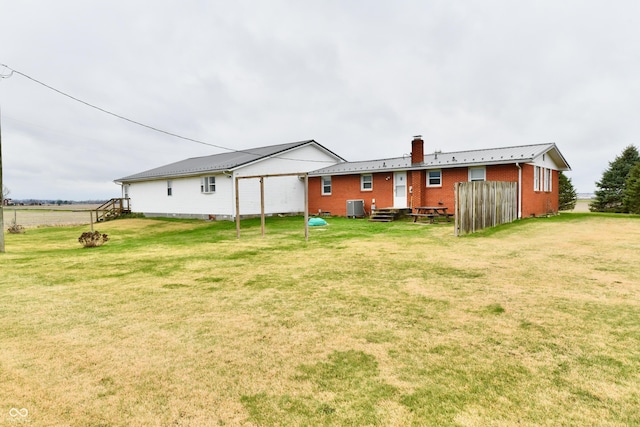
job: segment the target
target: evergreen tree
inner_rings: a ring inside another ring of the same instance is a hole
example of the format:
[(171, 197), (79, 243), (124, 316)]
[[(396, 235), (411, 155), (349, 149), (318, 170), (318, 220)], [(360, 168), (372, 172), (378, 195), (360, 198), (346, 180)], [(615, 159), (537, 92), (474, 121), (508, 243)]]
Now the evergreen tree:
[(627, 178), (623, 202), (625, 208), (629, 213), (640, 214), (640, 162), (637, 162), (631, 170)]
[(595, 199), (590, 205), (590, 211), (607, 212), (628, 212), (623, 204), (624, 192), (626, 185), (627, 176), (635, 164), (640, 162), (640, 154), (635, 146), (630, 145), (613, 161), (609, 163), (609, 168), (603, 173), (602, 178), (596, 185), (599, 189), (595, 193)]
[(574, 187), (570, 178), (565, 175), (561, 170), (559, 173), (559, 210), (570, 210), (574, 209), (576, 204), (577, 198), (577, 193)]

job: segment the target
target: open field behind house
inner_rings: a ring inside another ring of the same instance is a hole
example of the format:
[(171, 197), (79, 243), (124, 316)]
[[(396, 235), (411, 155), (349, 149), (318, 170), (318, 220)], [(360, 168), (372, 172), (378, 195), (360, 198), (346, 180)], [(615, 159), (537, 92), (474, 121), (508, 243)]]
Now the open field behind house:
[(267, 218), (267, 236), (260, 238), (260, 220), (243, 220), (241, 239), (236, 240), (234, 223), (181, 220), (131, 219), (101, 223), (96, 229), (112, 238), (102, 248), (82, 249), (76, 239), (87, 227), (48, 227), (6, 236), (6, 251), (0, 258), (0, 424), (95, 426), (166, 425), (199, 426), (221, 425), (538, 426), (640, 426), (640, 217), (570, 213), (550, 218), (530, 219), (465, 238), (455, 238), (451, 224), (419, 225), (410, 222), (374, 223), (356, 219), (328, 218), (329, 226), (311, 229), (309, 243), (304, 242), (301, 218)]
[(91, 220), (90, 211), (94, 210), (93, 214), (95, 219), (95, 209), (100, 205), (42, 205), (40, 206), (12, 206), (4, 207), (4, 222), (7, 226), (13, 224), (13, 222), (26, 228), (32, 228), (44, 226), (64, 226), (90, 224)]
[(593, 201), (590, 199), (578, 199), (575, 206), (573, 210), (569, 211), (575, 213), (583, 213), (590, 212), (589, 208), (589, 204)]

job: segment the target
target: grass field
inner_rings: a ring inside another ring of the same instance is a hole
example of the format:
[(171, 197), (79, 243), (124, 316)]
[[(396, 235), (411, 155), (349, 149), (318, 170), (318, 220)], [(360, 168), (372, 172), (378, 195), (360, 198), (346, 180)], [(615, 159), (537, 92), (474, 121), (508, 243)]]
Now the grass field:
[(311, 228), (309, 242), (305, 244), (301, 218), (268, 218), (266, 238), (261, 238), (259, 220), (243, 221), (241, 239), (236, 239), (234, 223), (181, 220), (133, 219), (111, 221), (95, 227), (112, 238), (103, 247), (83, 249), (76, 240), (87, 227), (55, 227), (30, 229), (24, 234), (6, 236), (6, 251), (0, 258), (0, 424), (50, 426), (234, 426), (238, 425), (459, 426), (640, 426), (640, 217), (572, 213), (550, 218), (526, 220), (468, 237), (456, 238), (451, 225), (418, 225), (410, 222), (370, 223), (364, 220), (331, 218), (327, 227)]

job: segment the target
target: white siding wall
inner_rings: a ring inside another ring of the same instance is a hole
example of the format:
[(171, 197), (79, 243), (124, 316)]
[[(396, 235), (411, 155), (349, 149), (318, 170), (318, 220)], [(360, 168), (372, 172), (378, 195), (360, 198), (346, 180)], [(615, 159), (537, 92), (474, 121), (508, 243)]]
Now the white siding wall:
[[(299, 180), (297, 176), (288, 176), (284, 177), (270, 177), (264, 179), (264, 193), (265, 213), (298, 213), (304, 211), (304, 181)], [(260, 213), (260, 184), (259, 179), (239, 179), (240, 197), (240, 215), (255, 215)]]
[[(234, 187), (235, 179), (219, 173), (216, 177), (216, 192), (211, 194), (202, 194), (200, 190), (201, 176), (172, 179), (172, 196), (167, 196), (167, 179), (131, 183), (129, 189), (132, 211), (143, 213), (147, 215), (208, 218), (211, 214), (220, 219), (233, 219), (235, 215), (235, 192)], [(313, 146), (306, 146), (272, 158), (266, 159), (238, 169), (235, 173), (238, 177), (259, 175), (293, 173), (303, 173), (336, 163), (336, 159)], [(304, 211), (304, 182), (295, 176), (264, 178), (265, 198), (265, 214), (287, 213), (296, 213)], [(242, 216), (260, 214), (260, 182), (256, 179), (239, 179), (240, 197), (240, 212)]]
[(335, 158), (326, 154), (313, 146), (304, 146), (281, 155), (260, 161), (242, 168), (236, 172), (238, 176), (246, 176), (262, 174), (295, 173), (311, 171), (337, 163)]
[(173, 216), (190, 216), (206, 218), (210, 215), (232, 215), (234, 207), (231, 202), (235, 200), (232, 189), (232, 179), (220, 174), (216, 176), (216, 193), (200, 193), (201, 177), (172, 178), (172, 196), (167, 196), (167, 180), (163, 180), (132, 183), (129, 190), (131, 201), (131, 207), (134, 212), (140, 212), (150, 215)]
[(535, 159), (534, 160), (533, 165), (538, 166), (550, 169), (558, 170), (558, 165), (557, 165), (549, 154), (545, 154), (545, 155), (539, 157)]
[[(237, 177), (248, 176), (293, 173), (302, 173), (328, 166), (336, 163), (336, 159), (312, 146), (305, 146), (272, 158), (267, 159), (245, 167), (237, 171)], [(295, 176), (264, 178), (265, 200), (265, 212), (269, 214), (274, 213), (296, 213), (304, 211), (304, 181)], [(259, 179), (239, 179), (240, 197), (240, 215), (255, 215), (260, 213), (260, 186)]]

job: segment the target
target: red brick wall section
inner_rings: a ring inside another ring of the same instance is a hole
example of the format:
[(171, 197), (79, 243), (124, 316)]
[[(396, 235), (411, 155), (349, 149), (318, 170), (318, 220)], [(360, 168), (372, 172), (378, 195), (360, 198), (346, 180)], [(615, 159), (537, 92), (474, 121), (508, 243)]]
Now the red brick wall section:
[(426, 174), (424, 170), (415, 170), (408, 172), (408, 178), (407, 180), (411, 190), (408, 194), (408, 201), (407, 206), (411, 207), (418, 206), (425, 206), (424, 202), (425, 192), (425, 178)]
[(422, 206), (443, 206), (448, 208), (452, 213), (455, 208), (454, 183), (459, 182), (464, 182), (468, 181), (468, 173), (467, 168), (457, 168), (453, 169), (442, 169), (442, 187), (426, 187), (426, 192)]
[(497, 165), (495, 166), (491, 166), (486, 168), (486, 180), (489, 181), (514, 182), (518, 182), (518, 168), (514, 165)]
[(388, 173), (373, 173), (373, 190), (369, 191), (361, 191), (361, 184), (360, 175), (340, 175), (332, 176), (332, 195), (321, 195), (321, 177), (309, 177), (309, 211), (310, 215), (316, 215), (321, 212), (330, 214), (336, 216), (346, 216), (346, 204), (347, 200), (364, 200), (366, 214), (370, 213), (373, 198), (375, 200), (376, 208), (380, 208), (393, 206), (393, 172)]
[(523, 170), (522, 189), (522, 218), (544, 215), (548, 213), (557, 213), (559, 204), (559, 178), (558, 171), (553, 170), (552, 185), (552, 192), (534, 191), (534, 166), (529, 164), (522, 165)]
[[(336, 216), (346, 216), (346, 200), (363, 199), (365, 203), (365, 212), (370, 213), (372, 200), (375, 199), (377, 208), (393, 207), (393, 173), (373, 173), (373, 191), (361, 191), (360, 175), (332, 176), (332, 194), (325, 196), (321, 195), (321, 180), (318, 176), (309, 178), (309, 214), (314, 215), (324, 211)], [(408, 194), (408, 206), (447, 206), (452, 212), (455, 206), (454, 189), (455, 182), (468, 182), (468, 169), (464, 168), (442, 169), (442, 187), (426, 187), (426, 171), (408, 171), (408, 183), (412, 188), (412, 194)], [(553, 171), (552, 192), (533, 191), (534, 165), (523, 164), (522, 169), (522, 195), (523, 199), (522, 216), (542, 215), (558, 211), (558, 190), (559, 180), (557, 171)], [(514, 165), (487, 166), (486, 177), (487, 181), (497, 181), (518, 182), (518, 168)]]
[(420, 136), (416, 136), (412, 141), (412, 150), (411, 154), (412, 164), (419, 164), (424, 162), (424, 141)]

